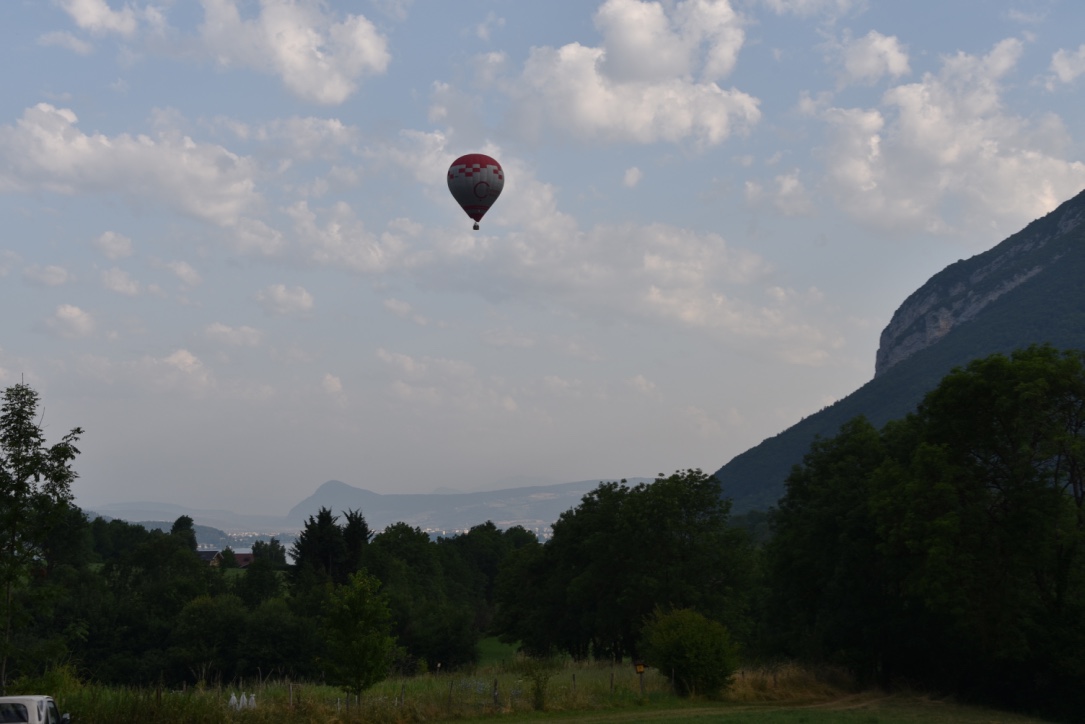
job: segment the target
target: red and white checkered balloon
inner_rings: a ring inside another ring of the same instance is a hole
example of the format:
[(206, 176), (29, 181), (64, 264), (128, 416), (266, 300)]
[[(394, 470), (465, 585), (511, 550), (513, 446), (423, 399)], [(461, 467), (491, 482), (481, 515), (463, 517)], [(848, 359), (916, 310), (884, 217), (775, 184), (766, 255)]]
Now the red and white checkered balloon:
[(500, 195), (504, 184), (504, 172), (499, 163), (493, 158), (483, 154), (468, 154), (456, 159), (449, 168), (447, 181), (450, 192), (471, 219), (476, 222), (473, 228), (478, 229), (478, 223)]

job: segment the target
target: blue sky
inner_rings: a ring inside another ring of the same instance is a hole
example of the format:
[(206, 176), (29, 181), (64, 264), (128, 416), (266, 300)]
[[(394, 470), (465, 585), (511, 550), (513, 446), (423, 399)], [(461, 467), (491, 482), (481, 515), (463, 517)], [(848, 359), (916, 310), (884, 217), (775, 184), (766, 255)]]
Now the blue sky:
[[(332, 477), (382, 493), (463, 490), (636, 476), (695, 466), (710, 470), (870, 380), (879, 334), (902, 299), (948, 263), (980, 253), (1085, 188), (1085, 4), (1053, 1), (609, 0), (605, 2), (218, 0), (13, 0), (0, 4), (0, 210), (6, 223), (0, 242), (0, 385), (26, 380), (42, 394), (48, 436), (85, 427), (76, 493), (83, 505), (140, 499), (280, 514)], [(477, 233), (447, 192), (444, 173), (454, 157), (488, 152), (505, 168), (507, 185)]]

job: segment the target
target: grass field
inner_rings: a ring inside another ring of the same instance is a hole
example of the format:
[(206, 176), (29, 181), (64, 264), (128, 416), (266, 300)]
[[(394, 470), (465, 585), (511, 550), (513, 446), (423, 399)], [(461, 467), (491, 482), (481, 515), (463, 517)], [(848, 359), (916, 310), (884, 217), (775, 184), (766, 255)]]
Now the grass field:
[(387, 723), (464, 720), (505, 722), (719, 722), (775, 724), (820, 723), (888, 724), (930, 722), (1025, 724), (1042, 720), (963, 705), (918, 694), (887, 694), (875, 691), (857, 692), (846, 677), (834, 671), (813, 671), (796, 666), (741, 670), (723, 700), (681, 699), (672, 694), (668, 678), (650, 669), (644, 676), (642, 697), (641, 682), (630, 666), (565, 663), (551, 668), (525, 667), (494, 641), (485, 654), (490, 662), (470, 672), (387, 680), (373, 687), (360, 701), (348, 701), (341, 691), (323, 685), (282, 682), (252, 683), (245, 692), (256, 695), (254, 709), (233, 710), (227, 702), (242, 691), (228, 687), (203, 687), (180, 692), (106, 687), (82, 683), (65, 670), (19, 687), (25, 693), (52, 693), (77, 724), (102, 722), (112, 724), (156, 722), (166, 724), (305, 722), (366, 722)]

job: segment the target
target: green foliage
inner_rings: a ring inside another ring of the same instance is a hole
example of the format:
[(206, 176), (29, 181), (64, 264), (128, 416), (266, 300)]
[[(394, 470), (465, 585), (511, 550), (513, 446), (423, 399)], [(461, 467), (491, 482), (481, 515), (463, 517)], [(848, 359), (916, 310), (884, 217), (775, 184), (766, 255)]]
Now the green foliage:
[(729, 684), (739, 665), (738, 647), (732, 640), (726, 627), (690, 609), (681, 609), (668, 612), (658, 608), (643, 631), (645, 662), (672, 677), (677, 694), (684, 696), (699, 694), (711, 697), (719, 695)]
[[(18, 384), (4, 389), (0, 421), (0, 590), (0, 608), (3, 630), (0, 640), (0, 694), (6, 688), (8, 677), (8, 661), (16, 653), (12, 643), (16, 625), (28, 612), (19, 608), (19, 591), (27, 587), (32, 570), (48, 567), (46, 544), (57, 525), (66, 515), (72, 499), (70, 487), (77, 475), (71, 465), (79, 451), (75, 446), (83, 430), (74, 428), (57, 443), (48, 447), (38, 419), (39, 395), (28, 385)], [(59, 552), (57, 546), (51, 546), (53, 553)]]
[(778, 651), (847, 664), (858, 674), (887, 682), (902, 678), (1015, 705), (1085, 707), (1079, 683), (1085, 673), (1085, 359), (1080, 352), (1060, 352), (1045, 345), (977, 360), (947, 376), (910, 417), (877, 430), (863, 419), (851, 421), (835, 438), (818, 441), (788, 480), (788, 492), (774, 515), (775, 536), (767, 551), (772, 591), (770, 614)]
[(322, 631), (325, 644), (328, 681), (357, 696), (388, 675), (395, 648), (395, 641), (391, 634), (391, 615), (387, 603), (379, 593), (380, 581), (363, 573), (354, 573), (347, 583), (336, 588), (329, 598), (322, 617)]
[(278, 569), (285, 568), (287, 564), (285, 547), (275, 537), (271, 537), (269, 541), (258, 540), (253, 542), (252, 549), (253, 557), (254, 561), (266, 561), (271, 568)]
[(750, 631), (749, 609), (754, 557), (746, 534), (728, 525), (729, 503), (723, 499), (717, 480), (697, 470), (688, 470), (632, 487), (613, 482), (601, 484), (553, 525), (553, 536), (544, 546), (527, 546), (509, 556), (500, 578), (496, 624), (504, 641), (520, 641), (526, 652), (539, 656), (562, 650), (577, 659), (635, 656), (644, 620), (658, 607), (693, 608), (727, 624), (732, 631)]

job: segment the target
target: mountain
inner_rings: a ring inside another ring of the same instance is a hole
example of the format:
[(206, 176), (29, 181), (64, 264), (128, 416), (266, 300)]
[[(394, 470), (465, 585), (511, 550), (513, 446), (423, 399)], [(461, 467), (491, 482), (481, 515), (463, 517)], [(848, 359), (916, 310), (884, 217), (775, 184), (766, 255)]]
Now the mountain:
[[(87, 512), (130, 522), (163, 521), (166, 528), (182, 514), (191, 517), (196, 525), (217, 529), (232, 539), (244, 534), (276, 535), (280, 540), (292, 540), (309, 516), (316, 514), (321, 507), (328, 507), (336, 516), (347, 510), (362, 510), (371, 529), (379, 531), (394, 523), (404, 522), (427, 531), (453, 533), (492, 520), (500, 529), (518, 525), (542, 534), (565, 511), (578, 505), (584, 495), (599, 485), (600, 480), (593, 479), (571, 483), (534, 486), (468, 493), (396, 494), (380, 494), (335, 480), (325, 482), (314, 493), (297, 504), (284, 516), (255, 515), (223, 510), (196, 509), (170, 503), (134, 502), (84, 506)], [(650, 482), (653, 478), (629, 478), (628, 483)], [(207, 533), (208, 542), (212, 542), (213, 535)]]
[(1085, 191), (987, 251), (944, 268), (908, 297), (897, 310), (881, 335), (874, 378), (851, 394), (732, 459), (716, 472), (737, 513), (771, 507), (784, 494), (786, 477), (792, 466), (799, 463), (816, 437), (833, 437), (843, 423), (861, 414), (877, 426), (909, 414), (946, 373), (974, 359), (1035, 344), (1049, 343), (1059, 348), (1085, 348)]
[[(454, 532), (492, 520), (500, 529), (520, 525), (530, 530), (545, 531), (565, 511), (578, 505), (584, 495), (599, 485), (600, 481), (594, 479), (563, 484), (515, 488), (493, 491), (445, 494), (380, 494), (333, 480), (326, 482), (312, 495), (299, 503), (288, 514), (289, 519), (301, 522), (324, 506), (336, 513), (351, 509), (362, 510), (370, 527), (379, 530), (395, 522), (404, 522), (425, 530)], [(651, 482), (651, 478), (629, 478), (628, 483)]]

